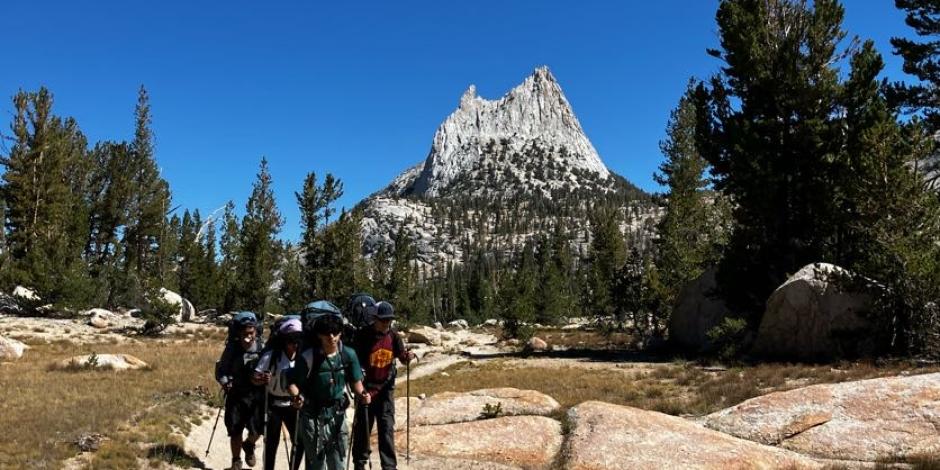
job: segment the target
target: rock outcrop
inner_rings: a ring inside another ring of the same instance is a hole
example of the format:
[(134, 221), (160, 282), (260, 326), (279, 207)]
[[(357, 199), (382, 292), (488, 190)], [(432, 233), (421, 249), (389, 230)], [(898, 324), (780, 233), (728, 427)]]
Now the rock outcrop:
[[(462, 459), (492, 463), (531, 470), (549, 469), (562, 445), (562, 429), (560, 423), (550, 418), (539, 416), (510, 416), (506, 417), (452, 424), (412, 427), (410, 439), (411, 452), (417, 456)], [(396, 435), (396, 447), (404, 450), (406, 434), (399, 431)]]
[(729, 310), (725, 303), (717, 297), (716, 268), (709, 268), (694, 280), (682, 288), (679, 294), (676, 306), (669, 319), (669, 338), (673, 343), (681, 348), (695, 352), (707, 351), (711, 346), (707, 333), (711, 329), (721, 324), (728, 315)]
[(13, 361), (22, 357), (25, 351), (29, 347), (20, 341), (0, 336), (0, 361)]
[(90, 355), (76, 356), (58, 361), (52, 365), (52, 369), (57, 370), (77, 370), (86, 369), (109, 370), (119, 371), (143, 369), (149, 366), (145, 362), (134, 356), (127, 354), (92, 354)]
[[(436, 425), (474, 421), (481, 419), (485, 407), (499, 407), (499, 416), (537, 415), (546, 416), (558, 410), (561, 405), (553, 398), (537, 391), (512, 388), (480, 389), (468, 392), (441, 392), (423, 400), (412, 397), (411, 408), (412, 426)], [(401, 397), (396, 400), (396, 426), (404, 426), (405, 416), (405, 398)]]
[(88, 320), (88, 324), (96, 328), (103, 329), (108, 328), (111, 323), (111, 319), (115, 317), (115, 314), (105, 309), (95, 308), (97, 309), (92, 309), (86, 312), (89, 318)]
[[(809, 360), (830, 359), (872, 354), (876, 352), (878, 336), (865, 316), (872, 308), (872, 296), (865, 292), (851, 292), (850, 283), (851, 273), (835, 265), (824, 263), (816, 263), (805, 266), (774, 291), (767, 302), (766, 311), (762, 318), (752, 352), (761, 356)], [(874, 288), (870, 281), (856, 280), (867, 285), (869, 290)]]
[(178, 323), (183, 322), (187, 322), (194, 318), (196, 314), (195, 309), (191, 303), (177, 293), (161, 287), (160, 294), (164, 301), (172, 305), (180, 307), (179, 313), (174, 318)]
[(596, 470), (617, 468), (642, 469), (774, 469), (779, 468), (808, 469), (823, 468), (821, 464), (792, 452), (740, 439), (708, 429), (685, 419), (659, 413), (594, 401), (589, 401), (576, 406), (569, 411), (569, 423), (571, 427), (566, 450), (567, 470)]
[(708, 416), (705, 423), (708, 428), (760, 443), (775, 445), (818, 458), (874, 462), (880, 460), (898, 461), (924, 454), (938, 455), (940, 447), (940, 373), (922, 375), (874, 379), (836, 384), (821, 384), (784, 392), (777, 392), (755, 398)]

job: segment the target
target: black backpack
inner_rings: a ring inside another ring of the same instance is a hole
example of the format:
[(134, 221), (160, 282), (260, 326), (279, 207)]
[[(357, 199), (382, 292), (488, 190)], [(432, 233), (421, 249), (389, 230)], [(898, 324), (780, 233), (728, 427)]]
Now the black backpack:
[(375, 321), (376, 307), (376, 303), (373, 297), (366, 293), (358, 293), (352, 295), (348, 302), (344, 313), (347, 320), (344, 332), (344, 338), (351, 344), (355, 341), (355, 337), (358, 332), (370, 326)]

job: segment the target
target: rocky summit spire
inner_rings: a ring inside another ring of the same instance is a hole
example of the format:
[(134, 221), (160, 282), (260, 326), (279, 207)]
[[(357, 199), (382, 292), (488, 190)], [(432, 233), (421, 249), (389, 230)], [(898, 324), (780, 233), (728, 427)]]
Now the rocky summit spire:
[[(399, 176), (384, 192), (400, 195), (409, 194), (430, 197), (446, 196), (458, 190), (464, 194), (492, 193), (496, 187), (507, 193), (541, 188), (544, 192), (572, 182), (571, 172), (588, 176), (594, 180), (606, 180), (610, 173), (585, 135), (557, 81), (547, 67), (540, 67), (515, 88), (498, 100), (487, 100), (477, 95), (475, 86), (471, 85), (460, 98), (459, 106), (436, 131), (429, 154), (423, 163)], [(557, 178), (544, 178), (545, 172), (530, 172), (534, 167), (550, 167)], [(490, 174), (490, 180), (480, 179), (480, 171)], [(507, 181), (522, 183), (509, 186), (503, 185)], [(526, 178), (526, 167), (531, 174)], [(500, 180), (501, 175), (508, 179)]]

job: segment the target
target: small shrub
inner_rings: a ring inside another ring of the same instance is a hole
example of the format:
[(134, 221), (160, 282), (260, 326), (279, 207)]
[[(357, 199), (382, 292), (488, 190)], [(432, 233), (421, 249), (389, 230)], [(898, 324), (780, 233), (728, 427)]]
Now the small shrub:
[(736, 357), (742, 352), (740, 348), (747, 330), (747, 324), (746, 320), (739, 318), (726, 317), (721, 324), (711, 329), (706, 333), (718, 357), (723, 360), (730, 360)]
[(489, 403), (485, 404), (482, 411), (480, 415), (480, 419), (492, 419), (497, 417), (501, 415), (502, 411), (501, 402), (498, 402), (494, 405)]

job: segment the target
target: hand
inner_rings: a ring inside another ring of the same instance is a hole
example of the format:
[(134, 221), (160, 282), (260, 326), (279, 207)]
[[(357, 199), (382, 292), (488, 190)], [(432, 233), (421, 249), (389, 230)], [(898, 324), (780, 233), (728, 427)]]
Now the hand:
[(292, 396), (291, 399), (291, 406), (296, 409), (298, 409), (302, 408), (304, 402), (304, 398), (302, 395), (298, 394), (299, 395)]
[(371, 395), (367, 390), (363, 390), (363, 391), (360, 395), (360, 401), (362, 404), (369, 405), (371, 402)]
[(270, 383), (270, 382), (272, 378), (272, 373), (268, 371), (262, 374), (262, 383), (266, 384)]
[(409, 350), (407, 351), (405, 357), (406, 355), (405, 365), (410, 364), (411, 361), (415, 360), (417, 356), (416, 355), (413, 351)]

